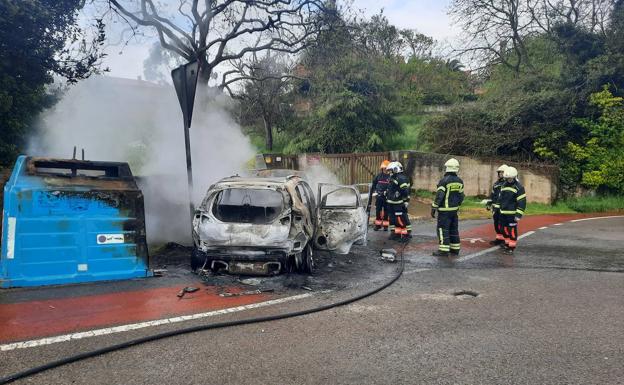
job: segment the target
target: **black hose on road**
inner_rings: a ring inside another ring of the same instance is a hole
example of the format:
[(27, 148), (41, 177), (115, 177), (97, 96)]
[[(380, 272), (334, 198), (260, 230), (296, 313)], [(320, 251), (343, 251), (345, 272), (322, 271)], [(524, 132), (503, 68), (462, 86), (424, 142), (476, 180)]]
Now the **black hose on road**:
[(358, 301), (375, 294), (387, 288), (399, 279), (403, 273), (404, 269), (404, 253), (407, 243), (402, 246), (400, 253), (400, 263), (396, 274), (387, 282), (380, 286), (369, 291), (351, 298), (309, 309), (276, 315), (229, 321), (190, 327), (139, 338), (125, 342), (82, 353), (19, 372), (13, 374), (6, 377), (0, 378), (0, 385), (5, 384), (49, 370), (82, 360), (153, 341), (184, 334), (214, 329), (278, 320), (300, 316), (323, 311), (342, 306)]

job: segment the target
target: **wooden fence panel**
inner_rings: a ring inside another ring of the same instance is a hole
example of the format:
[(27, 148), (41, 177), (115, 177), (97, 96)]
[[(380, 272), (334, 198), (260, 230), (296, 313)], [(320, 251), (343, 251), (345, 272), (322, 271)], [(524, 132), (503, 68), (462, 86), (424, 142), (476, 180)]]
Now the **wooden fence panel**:
[(352, 154), (324, 154), (320, 155), (321, 163), (339, 179), (341, 183), (347, 184), (370, 183), (379, 170), (379, 166), (383, 160), (388, 159), (389, 153), (354, 153)]

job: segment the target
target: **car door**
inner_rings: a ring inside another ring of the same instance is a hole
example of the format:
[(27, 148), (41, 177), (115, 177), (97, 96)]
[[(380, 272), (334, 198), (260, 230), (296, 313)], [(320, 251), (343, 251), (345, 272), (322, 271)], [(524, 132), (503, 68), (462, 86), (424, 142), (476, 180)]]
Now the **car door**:
[(317, 218), (317, 225), (315, 231), (314, 242), (317, 249), (333, 251), (340, 254), (347, 254), (354, 243), (364, 244), (366, 240), (367, 217), (359, 191), (355, 186), (336, 185), (321, 183), (318, 187)]

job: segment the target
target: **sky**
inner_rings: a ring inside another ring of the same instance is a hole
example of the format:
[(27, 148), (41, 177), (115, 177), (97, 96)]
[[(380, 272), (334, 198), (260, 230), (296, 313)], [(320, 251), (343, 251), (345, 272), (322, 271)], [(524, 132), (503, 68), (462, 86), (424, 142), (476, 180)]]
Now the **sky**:
[[(366, 16), (371, 16), (377, 13), (383, 8), (384, 13), (391, 23), (401, 28), (415, 29), (429, 36), (442, 43), (449, 43), (456, 39), (459, 34), (459, 28), (452, 25), (451, 19), (447, 14), (448, 7), (451, 0), (354, 0), (354, 8), (361, 9)], [(130, 41), (125, 47), (112, 45), (107, 48), (108, 56), (102, 64), (110, 69), (109, 76), (136, 79), (143, 76), (143, 61), (148, 55), (150, 44), (144, 40), (140, 42)]]

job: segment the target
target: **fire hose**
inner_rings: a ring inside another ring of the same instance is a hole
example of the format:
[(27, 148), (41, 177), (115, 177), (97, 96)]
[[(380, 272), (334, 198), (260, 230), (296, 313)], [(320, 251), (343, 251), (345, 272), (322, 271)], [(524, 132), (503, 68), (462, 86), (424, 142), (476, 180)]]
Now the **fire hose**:
[(404, 251), (408, 243), (404, 243), (399, 253), (400, 257), (400, 263), (394, 276), (382, 285), (356, 296), (324, 305), (308, 309), (274, 315), (213, 323), (189, 327), (143, 337), (78, 354), (9, 375), (0, 379), (0, 385), (5, 384), (72, 363), (138, 345), (153, 341), (185, 334), (208, 330), (272, 321), (296, 317), (324, 311), (334, 308), (344, 306), (374, 295), (387, 288), (395, 282), (402, 276), (404, 269)]

